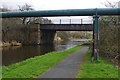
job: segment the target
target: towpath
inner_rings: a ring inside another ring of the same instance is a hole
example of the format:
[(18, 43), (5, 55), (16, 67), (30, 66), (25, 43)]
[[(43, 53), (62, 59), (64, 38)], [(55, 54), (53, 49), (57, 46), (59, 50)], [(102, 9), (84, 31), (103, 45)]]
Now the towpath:
[(42, 75), (37, 78), (75, 78), (78, 73), (79, 69), (80, 69), (80, 65), (83, 61), (83, 57), (86, 52), (87, 54), (88, 48), (88, 46), (86, 46), (81, 49), (73, 53), (66, 57), (66, 59), (65, 59), (54, 67), (47, 72), (46, 72)]

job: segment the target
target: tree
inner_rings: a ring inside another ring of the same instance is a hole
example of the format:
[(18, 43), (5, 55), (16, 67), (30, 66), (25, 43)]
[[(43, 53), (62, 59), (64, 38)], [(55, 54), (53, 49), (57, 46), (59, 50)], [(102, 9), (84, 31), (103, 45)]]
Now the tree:
[[(34, 10), (31, 5), (30, 5), (26, 3), (26, 4), (22, 6), (18, 6), (20, 11), (33, 11)], [(23, 24), (29, 24), (32, 18), (30, 17), (23, 17), (22, 20), (23, 20)]]
[[(32, 24), (36, 23), (45, 24), (51, 24), (52, 22), (53, 21), (46, 19), (48, 18), (35, 17), (24, 17), (22, 18), (23, 24)], [(25, 4), (22, 6), (17, 6), (19, 7), (19, 11), (32, 11), (36, 9), (33, 9), (32, 5), (30, 5), (26, 3), (27, 4)]]

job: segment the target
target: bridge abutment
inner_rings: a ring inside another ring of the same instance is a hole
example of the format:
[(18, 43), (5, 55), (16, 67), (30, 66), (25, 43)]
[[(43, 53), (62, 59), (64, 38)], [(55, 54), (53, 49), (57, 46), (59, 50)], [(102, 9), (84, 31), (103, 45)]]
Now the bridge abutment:
[(53, 44), (54, 42), (54, 40), (56, 32), (55, 30), (40, 30), (40, 44)]

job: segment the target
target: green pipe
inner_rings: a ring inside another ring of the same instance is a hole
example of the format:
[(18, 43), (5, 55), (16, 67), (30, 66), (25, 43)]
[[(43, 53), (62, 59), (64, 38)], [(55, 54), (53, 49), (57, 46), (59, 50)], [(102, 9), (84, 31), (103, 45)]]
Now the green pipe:
[(96, 15), (96, 13), (101, 16), (112, 15), (117, 15), (115, 16), (120, 15), (120, 8), (94, 8), (92, 9), (75, 9), (61, 10), (47, 10), (35, 11), (31, 11), (17, 12), (0, 12), (0, 15), (1, 15), (0, 18), (2, 17), (3, 18), (7, 18), (22, 17), (44, 17), (59, 16), (91, 16)]

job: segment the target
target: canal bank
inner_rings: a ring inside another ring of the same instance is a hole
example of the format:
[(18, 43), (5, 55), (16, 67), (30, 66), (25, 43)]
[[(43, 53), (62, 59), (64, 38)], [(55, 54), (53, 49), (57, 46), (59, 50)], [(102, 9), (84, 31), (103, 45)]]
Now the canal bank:
[(82, 48), (84, 47), (82, 46), (76, 46), (76, 47), (60, 52), (51, 52), (41, 56), (37, 56), (33, 58), (28, 59), (24, 61), (14, 64), (8, 66), (4, 66), (2, 67), (3, 71), (2, 74), (3, 72), (2, 77), (5, 78), (36, 78), (41, 75), (45, 72), (46, 72), (57, 64), (61, 62), (63, 60), (69, 55), (73, 53)]

